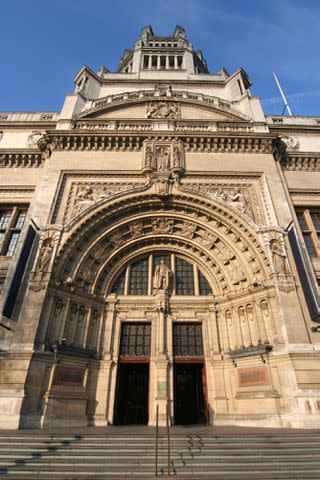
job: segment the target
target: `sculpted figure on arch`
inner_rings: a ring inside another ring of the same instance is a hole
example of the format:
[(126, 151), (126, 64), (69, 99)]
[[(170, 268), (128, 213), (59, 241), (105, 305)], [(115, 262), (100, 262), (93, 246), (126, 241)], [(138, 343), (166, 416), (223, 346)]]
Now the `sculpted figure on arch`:
[(168, 291), (170, 287), (172, 276), (173, 275), (171, 270), (165, 263), (163, 259), (162, 258), (159, 265), (157, 265), (154, 274), (153, 279), (153, 283), (154, 293), (157, 293), (159, 291)]

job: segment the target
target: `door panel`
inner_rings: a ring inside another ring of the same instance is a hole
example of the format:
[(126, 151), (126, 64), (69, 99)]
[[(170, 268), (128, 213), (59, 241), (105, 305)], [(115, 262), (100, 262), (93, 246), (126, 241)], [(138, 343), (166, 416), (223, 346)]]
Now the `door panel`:
[(176, 425), (201, 424), (205, 422), (205, 409), (203, 389), (203, 383), (202, 376), (203, 364), (179, 363), (174, 364), (174, 417)]
[(118, 368), (117, 389), (116, 395), (115, 418), (115, 423), (120, 425), (135, 424), (148, 424), (148, 395), (149, 373), (149, 364), (139, 364), (129, 363), (127, 364), (120, 364)]

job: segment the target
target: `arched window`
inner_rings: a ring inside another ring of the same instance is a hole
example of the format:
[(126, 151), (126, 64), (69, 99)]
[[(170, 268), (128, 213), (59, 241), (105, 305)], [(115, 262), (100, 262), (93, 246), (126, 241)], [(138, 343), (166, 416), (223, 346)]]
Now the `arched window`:
[(173, 271), (173, 276), (172, 295), (208, 295), (212, 294), (212, 289), (204, 273), (200, 271), (197, 265), (179, 256), (168, 252), (160, 253), (150, 254), (128, 264), (120, 273), (114, 281), (111, 288), (111, 293), (115, 293), (118, 295), (148, 295), (152, 294), (153, 288), (153, 279), (156, 267), (163, 261)]

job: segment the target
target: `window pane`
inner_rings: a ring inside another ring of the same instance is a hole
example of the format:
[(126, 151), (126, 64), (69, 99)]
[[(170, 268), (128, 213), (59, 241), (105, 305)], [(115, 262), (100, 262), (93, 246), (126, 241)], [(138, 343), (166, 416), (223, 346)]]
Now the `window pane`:
[(199, 271), (199, 287), (200, 295), (207, 295), (212, 294), (212, 290), (210, 285), (205, 276)]
[(123, 271), (118, 277), (114, 283), (111, 290), (112, 293), (115, 293), (119, 295), (123, 295), (124, 293), (125, 275), (125, 271)]
[(307, 250), (310, 256), (314, 257), (315, 255), (316, 257), (316, 253), (312, 242), (311, 237), (309, 234), (305, 234), (303, 235)]
[(0, 228), (6, 228), (9, 226), (11, 217), (12, 215), (12, 210), (6, 210), (0, 212)]
[(134, 295), (147, 295), (148, 291), (148, 258), (146, 257), (131, 265), (131, 269), (130, 282), (129, 294)]
[(297, 216), (300, 228), (302, 229), (300, 230), (307, 230), (307, 226), (305, 222), (304, 216), (302, 211), (297, 211)]
[(141, 357), (145, 357), (150, 355), (150, 350), (151, 328), (150, 324), (138, 323), (123, 323), (121, 329), (120, 356)]
[(173, 323), (173, 346), (174, 356), (193, 357), (202, 357), (203, 355), (202, 328), (202, 324), (193, 324)]
[(310, 211), (311, 218), (314, 226), (315, 230), (320, 230), (320, 211)]
[(20, 229), (22, 229), (26, 216), (26, 211), (19, 211), (16, 221), (15, 226), (15, 228)]
[(184, 260), (179, 257), (175, 257), (175, 265), (176, 269), (175, 273), (176, 281), (176, 295), (195, 295), (194, 288), (194, 281), (193, 266)]
[(12, 256), (14, 252), (17, 242), (19, 238), (19, 233), (12, 233), (6, 250), (5, 253), (6, 256)]

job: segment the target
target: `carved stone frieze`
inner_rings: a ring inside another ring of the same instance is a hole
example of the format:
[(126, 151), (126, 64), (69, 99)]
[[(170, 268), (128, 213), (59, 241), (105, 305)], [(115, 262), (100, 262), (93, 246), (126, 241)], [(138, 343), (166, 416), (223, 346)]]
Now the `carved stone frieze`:
[(146, 112), (146, 118), (153, 118), (174, 119), (181, 118), (181, 107), (179, 103), (175, 102), (160, 101), (158, 102), (153, 101), (148, 104)]
[(132, 183), (111, 182), (107, 184), (105, 183), (91, 183), (76, 183), (72, 185), (70, 190), (65, 213), (65, 217), (67, 220), (73, 218), (94, 205), (120, 192), (124, 192), (133, 188), (137, 185)]
[(225, 205), (237, 210), (251, 219), (254, 219), (253, 211), (250, 200), (250, 189), (247, 187), (233, 187), (229, 185), (211, 185), (199, 183), (200, 184), (187, 184), (187, 188), (198, 191), (207, 195), (214, 200), (217, 200)]

